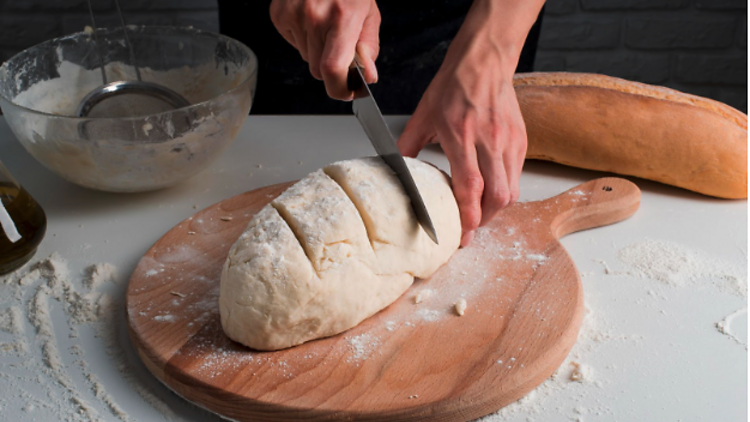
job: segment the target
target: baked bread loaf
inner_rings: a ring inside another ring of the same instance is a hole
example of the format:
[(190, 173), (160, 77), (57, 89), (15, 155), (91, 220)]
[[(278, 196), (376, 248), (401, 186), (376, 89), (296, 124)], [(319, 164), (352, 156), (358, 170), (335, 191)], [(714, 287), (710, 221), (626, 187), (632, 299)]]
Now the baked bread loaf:
[(527, 158), (552, 161), (566, 165), (645, 178), (721, 198), (747, 198), (747, 115), (723, 103), (669, 89), (601, 75), (563, 72), (543, 73), (516, 74), (514, 84), (528, 135)]
[(406, 291), (416, 277), (426, 278), (444, 264), (458, 247), (461, 231), (458, 208), (447, 176), (438, 169), (421, 161), (407, 158), (406, 162), (429, 210), (441, 243), (437, 246), (419, 226), (403, 187), (391, 169), (378, 156), (335, 163), (304, 177), (255, 215), (244, 232), (230, 250), (221, 275), (219, 304), (222, 327), (229, 337), (254, 349), (276, 350), (345, 331), (389, 305)]

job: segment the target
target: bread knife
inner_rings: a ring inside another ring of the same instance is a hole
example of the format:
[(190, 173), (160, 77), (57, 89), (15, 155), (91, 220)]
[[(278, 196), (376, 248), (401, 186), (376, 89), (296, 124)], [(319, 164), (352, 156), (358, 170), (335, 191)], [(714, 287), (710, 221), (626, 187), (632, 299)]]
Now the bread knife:
[(403, 186), (409, 198), (413, 209), (420, 225), (430, 238), (438, 245), (438, 239), (437, 234), (425, 204), (404, 159), (401, 155), (394, 139), (378, 107), (364, 78), (362, 61), (356, 55), (348, 74), (348, 88), (355, 93), (352, 103), (353, 111), (379, 156), (395, 173)]

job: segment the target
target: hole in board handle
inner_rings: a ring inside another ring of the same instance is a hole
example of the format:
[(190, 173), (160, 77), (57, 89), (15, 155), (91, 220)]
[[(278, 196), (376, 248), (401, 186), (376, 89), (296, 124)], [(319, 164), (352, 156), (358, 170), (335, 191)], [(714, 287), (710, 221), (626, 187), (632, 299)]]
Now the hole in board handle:
[(601, 189), (608, 192), (613, 190), (613, 188), (609, 186), (605, 186)]

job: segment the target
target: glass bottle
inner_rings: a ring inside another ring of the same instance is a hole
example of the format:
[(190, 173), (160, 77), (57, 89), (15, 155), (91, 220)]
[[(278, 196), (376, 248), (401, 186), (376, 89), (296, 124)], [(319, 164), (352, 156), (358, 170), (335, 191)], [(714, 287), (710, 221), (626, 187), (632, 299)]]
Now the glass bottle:
[(46, 232), (46, 217), (44, 212), (37, 202), (16, 182), (2, 163), (0, 161), (0, 275), (8, 273), (23, 265), (33, 257)]

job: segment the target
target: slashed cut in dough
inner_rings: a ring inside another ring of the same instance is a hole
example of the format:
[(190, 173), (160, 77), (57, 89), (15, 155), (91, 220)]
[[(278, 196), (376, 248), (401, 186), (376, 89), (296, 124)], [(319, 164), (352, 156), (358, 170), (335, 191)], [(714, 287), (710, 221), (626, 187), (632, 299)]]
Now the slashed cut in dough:
[(392, 303), (412, 284), (414, 277), (427, 278), (446, 262), (459, 245), (461, 229), (458, 208), (447, 176), (435, 167), (421, 161), (407, 158), (407, 163), (426, 203), (439, 237), (440, 245), (435, 245), (419, 226), (403, 188), (390, 168), (378, 156), (334, 163), (305, 177), (265, 207), (253, 218), (244, 232), (230, 250), (222, 272), (220, 290), (220, 312), (223, 329), (230, 338), (257, 350), (277, 350), (343, 332)]

